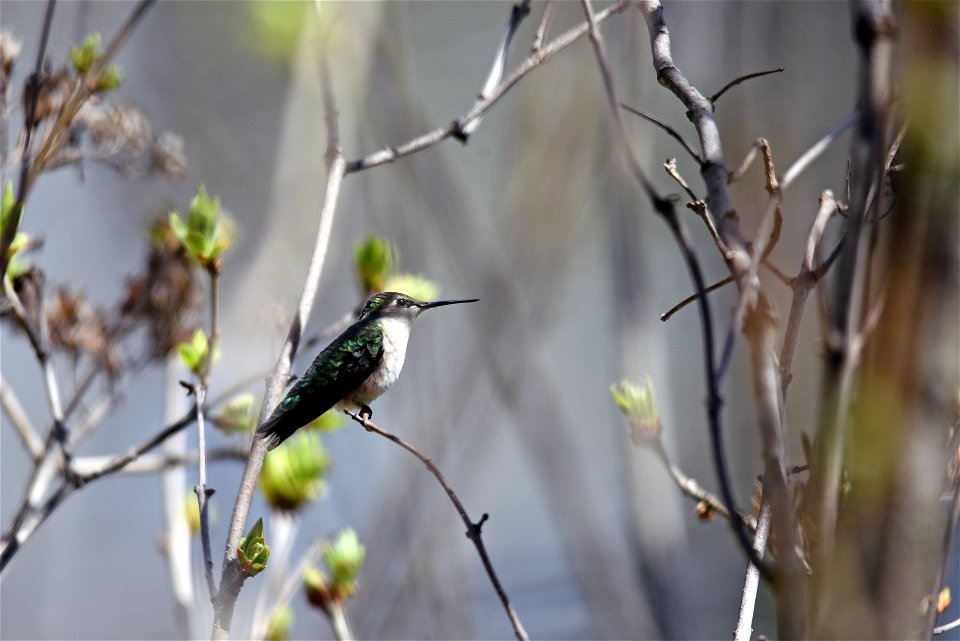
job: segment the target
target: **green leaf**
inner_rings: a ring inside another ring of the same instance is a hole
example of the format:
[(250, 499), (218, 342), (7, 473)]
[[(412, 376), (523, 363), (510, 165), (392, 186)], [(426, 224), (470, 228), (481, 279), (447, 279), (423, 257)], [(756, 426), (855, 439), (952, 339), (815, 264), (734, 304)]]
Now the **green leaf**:
[(8, 181), (5, 185), (3, 190), (2, 199), (0, 199), (0, 234), (5, 226), (9, 215), (12, 211), (15, 204), (15, 200), (12, 182)]
[(259, 481), (260, 488), (266, 500), (273, 508), (286, 511), (293, 511), (320, 497), (326, 488), (324, 478), (330, 466), (330, 458), (317, 433), (306, 430), (299, 430), (279, 447), (271, 451), (265, 458)]
[[(210, 347), (208, 338), (204, 331), (198, 328), (194, 333), (189, 343), (182, 343), (177, 346), (178, 353), (182, 361), (186, 367), (199, 376), (205, 375), (208, 362), (208, 356)], [(213, 346), (212, 359), (209, 366), (215, 365), (218, 361), (220, 356), (219, 344)]]
[(288, 638), (293, 619), (293, 613), (289, 605), (284, 604), (276, 608), (269, 619), (266, 635), (265, 637), (266, 641), (284, 641)]
[(115, 89), (123, 82), (123, 75), (122, 68), (115, 64), (110, 66), (102, 72), (97, 80), (96, 89), (102, 92), (107, 92)]
[(86, 36), (80, 45), (71, 47), (70, 52), (70, 57), (76, 71), (81, 74), (85, 73), (94, 66), (101, 54), (101, 37), (99, 33), (93, 33)]
[(395, 267), (395, 252), (390, 242), (384, 238), (372, 236), (357, 244), (354, 251), (356, 272), (363, 292), (367, 295), (378, 292), (385, 291), (384, 283)]
[(366, 549), (359, 541), (356, 532), (349, 528), (341, 532), (334, 544), (325, 543), (322, 548), (322, 556), (331, 576), (330, 582), (332, 593), (348, 597), (356, 591), (356, 579), (365, 559)]
[(260, 517), (241, 541), (237, 549), (237, 555), (241, 571), (248, 576), (254, 576), (264, 570), (270, 557), (271, 551), (263, 536), (263, 521)]
[(615, 402), (630, 424), (634, 441), (639, 444), (646, 444), (653, 440), (659, 439), (661, 430), (661, 424), (655, 401), (652, 380), (647, 376), (639, 385), (625, 379), (615, 384), (611, 385), (610, 390)]
[(405, 294), (419, 300), (426, 301), (435, 300), (439, 297), (440, 289), (438, 285), (433, 281), (422, 276), (406, 273), (391, 275), (384, 284), (384, 291), (393, 291)]
[(223, 212), (219, 197), (210, 198), (206, 190), (202, 184), (190, 205), (185, 223), (179, 212), (173, 211), (170, 216), (170, 226), (180, 241), (188, 256), (202, 267), (209, 267), (228, 248), (231, 239), (230, 224)]
[(217, 413), (211, 416), (211, 422), (219, 429), (227, 434), (253, 432), (256, 425), (257, 415), (254, 396), (249, 393), (243, 393), (235, 396), (222, 405)]
[(306, 427), (322, 433), (329, 433), (337, 430), (344, 426), (346, 423), (340, 412), (335, 409), (330, 409), (319, 417), (308, 423)]

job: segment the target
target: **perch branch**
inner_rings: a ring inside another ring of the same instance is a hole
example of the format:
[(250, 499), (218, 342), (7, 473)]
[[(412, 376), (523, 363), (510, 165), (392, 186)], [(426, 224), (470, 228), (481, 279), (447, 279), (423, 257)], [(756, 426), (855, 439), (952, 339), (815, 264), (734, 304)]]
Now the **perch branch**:
[(457, 511), (466, 528), (466, 535), (474, 544), (490, 580), (506, 612), (518, 640), (523, 641), (527, 640), (528, 636), (520, 620), (499, 580), (487, 553), (481, 534), (482, 526), (489, 517), (485, 512), (478, 521), (474, 522), (469, 516), (457, 495), (435, 464), (412, 445), (395, 435), (375, 425), (366, 418), (345, 409), (346, 414), (369, 431), (376, 433), (402, 447), (420, 460), (440, 484)]

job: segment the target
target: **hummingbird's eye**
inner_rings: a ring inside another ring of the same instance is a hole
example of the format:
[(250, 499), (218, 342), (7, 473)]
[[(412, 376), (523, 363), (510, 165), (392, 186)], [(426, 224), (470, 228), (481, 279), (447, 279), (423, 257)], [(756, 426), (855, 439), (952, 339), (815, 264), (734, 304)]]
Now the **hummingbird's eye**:
[(396, 301), (396, 305), (399, 307), (407, 307), (411, 305), (411, 301), (409, 299), (405, 298), (398, 298)]

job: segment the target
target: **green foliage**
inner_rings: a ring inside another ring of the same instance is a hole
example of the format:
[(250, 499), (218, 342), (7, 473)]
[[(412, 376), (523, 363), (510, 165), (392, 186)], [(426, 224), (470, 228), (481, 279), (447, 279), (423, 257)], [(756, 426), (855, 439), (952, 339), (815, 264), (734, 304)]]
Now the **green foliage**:
[[(250, 24), (253, 34), (253, 43), (261, 53), (271, 58), (283, 60), (292, 57), (300, 41), (300, 35), (311, 19), (316, 19), (317, 12), (313, 2), (277, 2), (273, 0), (256, 0), (245, 5), (250, 15)], [(331, 16), (333, 11), (321, 11), (321, 16)]]
[(330, 466), (330, 458), (317, 433), (307, 430), (299, 430), (279, 447), (270, 452), (265, 459), (259, 482), (261, 490), (266, 500), (273, 508), (288, 511), (297, 510), (307, 503), (319, 497), (325, 489), (324, 477)]
[(117, 88), (123, 82), (123, 75), (122, 68), (118, 65), (114, 64), (106, 68), (97, 79), (96, 86), (97, 91), (107, 92)]
[(266, 641), (284, 641), (288, 638), (293, 619), (293, 613), (289, 605), (284, 604), (276, 608), (269, 619), (266, 635), (265, 637)]
[[(29, 270), (29, 264), (16, 254), (30, 245), (30, 236), (24, 232), (17, 231), (7, 253), (8, 259), (7, 275), (13, 280)], [(2, 235), (10, 218), (16, 218), (15, 211), (23, 206), (16, 202), (12, 183), (8, 181), (4, 187), (0, 203), (0, 235)]]
[(178, 353), (185, 366), (198, 376), (203, 376), (206, 372), (208, 361), (211, 367), (220, 359), (220, 352), (219, 345), (214, 345), (212, 359), (209, 358), (209, 341), (207, 335), (203, 330), (198, 328), (189, 343), (182, 343), (177, 346)]
[(439, 296), (440, 288), (434, 281), (421, 276), (410, 274), (395, 274), (387, 279), (384, 285), (384, 291), (393, 291), (405, 294), (419, 300), (426, 301), (436, 300)]
[(255, 576), (264, 570), (268, 562), (272, 550), (266, 543), (263, 534), (263, 521), (260, 517), (241, 541), (237, 549), (237, 555), (241, 571), (249, 577)]
[(307, 429), (312, 429), (322, 433), (329, 433), (337, 430), (344, 426), (346, 423), (340, 412), (335, 409), (331, 409), (326, 412), (306, 425)]
[(331, 576), (330, 582), (334, 593), (349, 596), (355, 592), (356, 586), (356, 579), (365, 559), (366, 549), (359, 541), (356, 533), (353, 529), (349, 528), (340, 533), (334, 544), (324, 543), (322, 551), (322, 556)]
[(634, 440), (638, 442), (648, 442), (659, 438), (661, 430), (661, 424), (655, 401), (653, 388), (651, 379), (647, 376), (639, 385), (625, 379), (615, 384), (611, 385), (610, 390), (615, 402), (630, 424)]
[(198, 264), (206, 269), (216, 268), (216, 262), (230, 244), (229, 224), (226, 220), (218, 197), (210, 198), (202, 184), (189, 207), (186, 223), (182, 219), (180, 213), (175, 211), (170, 213), (170, 227), (180, 241), (187, 255)]
[(80, 45), (71, 47), (70, 52), (70, 58), (76, 71), (81, 74), (86, 73), (95, 65), (101, 54), (101, 35), (98, 33), (91, 33), (86, 36)]
[(254, 396), (249, 393), (243, 393), (235, 396), (222, 405), (216, 414), (212, 415), (210, 420), (217, 428), (228, 434), (241, 433), (251, 433), (256, 426), (257, 412)]
[(314, 567), (307, 568), (304, 575), (304, 588), (308, 601), (326, 612), (332, 602), (344, 602), (356, 593), (356, 580), (365, 559), (366, 548), (360, 543), (354, 530), (349, 529), (342, 531), (334, 543), (323, 543), (322, 554), (330, 578), (321, 570)]
[(371, 236), (356, 245), (354, 250), (356, 271), (363, 292), (368, 295), (378, 292), (385, 291), (385, 282), (395, 268), (396, 259), (394, 249), (389, 240), (375, 236)]

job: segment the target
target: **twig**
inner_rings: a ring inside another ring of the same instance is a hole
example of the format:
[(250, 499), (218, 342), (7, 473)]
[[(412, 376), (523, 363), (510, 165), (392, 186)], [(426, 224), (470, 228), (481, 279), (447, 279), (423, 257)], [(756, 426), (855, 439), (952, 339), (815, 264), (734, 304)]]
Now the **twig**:
[[(496, 52), (493, 64), (477, 100), (477, 103), (488, 100), (491, 94), (500, 83), (503, 77), (508, 56), (513, 38), (523, 20), (529, 15), (531, 0), (522, 0), (513, 5), (507, 27), (502, 40)], [(452, 133), (462, 144), (467, 142), (470, 135), (479, 127), (482, 117), (477, 117)]]
[[(646, 193), (656, 211), (667, 223), (678, 244), (698, 294), (698, 307), (700, 311), (702, 337), (704, 345), (705, 374), (708, 391), (708, 414), (712, 452), (724, 504), (730, 514), (736, 512), (722, 441), (721, 396), (715, 373), (712, 317), (701, 267), (685, 227), (677, 215), (672, 202), (660, 196), (646, 178), (630, 147), (620, 115), (619, 104), (600, 33), (589, 0), (581, 1), (588, 22), (596, 59), (602, 75), (618, 139), (629, 168)], [(662, 81), (661, 70), (656, 58), (665, 54), (669, 60), (669, 40), (664, 51), (662, 36), (666, 34), (666, 27), (662, 20), (662, 10), (657, 2), (640, 3), (653, 41), (659, 42), (653, 44), (655, 63)], [(729, 519), (737, 540), (745, 554), (752, 559), (765, 575), (769, 576), (770, 570), (755, 554), (745, 528), (739, 519)], [(716, 178), (709, 162), (701, 166), (701, 172), (709, 187)], [(711, 142), (709, 147), (705, 146), (705, 158), (709, 159), (717, 151)], [(719, 211), (728, 211), (728, 202), (721, 197), (714, 201), (720, 205)], [(724, 194), (726, 172), (721, 166)]]
[[(199, 461), (199, 451), (172, 454), (142, 455), (116, 472), (123, 474), (147, 474), (159, 472), (182, 466), (197, 465)], [(227, 446), (206, 449), (206, 459), (208, 463), (216, 461), (245, 461), (247, 457), (248, 447), (239, 445)], [(114, 456), (107, 456), (92, 455), (74, 457), (74, 469), (79, 476), (87, 476), (95, 473), (114, 460)]]
[(32, 138), (37, 125), (36, 115), (42, 83), (43, 63), (50, 33), (55, 5), (55, 0), (48, 0), (41, 29), (40, 42), (34, 69), (27, 81), (27, 88), (30, 92), (30, 101), (25, 113), (23, 150), (21, 156), (21, 167), (16, 199), (0, 238), (0, 277), (6, 275), (9, 262), (9, 250), (19, 228), (28, 189), (28, 177), (31, 158)]
[(620, 103), (620, 107), (662, 128), (665, 132), (676, 140), (699, 165), (703, 164), (702, 158), (676, 130), (652, 115), (623, 103)]
[[(694, 479), (681, 470), (668, 456), (659, 438), (651, 448), (668, 472), (671, 478), (683, 494), (699, 502), (705, 503), (711, 511), (727, 519), (731, 518), (730, 512), (719, 498), (705, 489)], [(757, 526), (753, 518), (738, 511), (737, 515), (751, 532), (755, 531)]]
[[(749, 564), (746, 573), (737, 625), (735, 629), (734, 641), (750, 641), (753, 629), (753, 621), (760, 576), (759, 572), (753, 564)], [(761, 507), (754, 540), (754, 549), (759, 556), (763, 555), (766, 547), (770, 526), (770, 503), (761, 497)]]
[(539, 53), (551, 18), (555, 7), (555, 0), (546, 0), (543, 13), (531, 46), (531, 53), (535, 54)]
[(54, 493), (42, 506), (36, 508), (37, 502), (33, 500), (39, 486), (44, 485), (35, 480), (44, 476), (44, 470), (49, 468), (48, 460), (42, 459), (44, 463), (35, 467), (35, 472), (29, 483), (27, 496), (22, 503), (12, 525), (3, 536), (0, 553), (0, 573), (4, 570), (11, 559), (23, 544), (61, 503), (69, 494), (91, 482), (124, 469), (129, 464), (193, 422), (195, 415), (195, 409), (191, 409), (183, 418), (167, 427), (141, 445), (131, 449), (127, 454), (114, 457), (101, 468), (82, 474), (75, 472), (71, 479), (65, 479)]
[(202, 384), (191, 384), (181, 380), (179, 384), (195, 397), (195, 412), (198, 436), (198, 483), (193, 487), (198, 503), (200, 524), (201, 546), (204, 565), (204, 573), (211, 603), (217, 594), (211, 548), (208, 504), (207, 500), (215, 491), (206, 487), (206, 454), (204, 408), (206, 397), (206, 387)]
[(485, 512), (477, 522), (472, 521), (459, 498), (435, 464), (412, 445), (395, 435), (377, 426), (366, 418), (348, 410), (343, 410), (349, 417), (369, 431), (374, 432), (395, 443), (412, 454), (423, 463), (440, 484), (457, 511), (466, 528), (466, 535), (474, 544), (490, 580), (507, 614), (518, 640), (524, 641), (529, 638), (520, 620), (499, 580), (487, 553), (481, 535), (482, 526), (490, 516)]
[(776, 73), (780, 73), (784, 71), (783, 67), (776, 68), (763, 71), (750, 73), (739, 77), (729, 82), (717, 92), (709, 98), (710, 103), (714, 103), (727, 91), (733, 87), (747, 80)]
[[(667, 174), (677, 182), (679, 186), (683, 189), (692, 201), (698, 201), (702, 202), (692, 190), (686, 181), (679, 172), (677, 165), (676, 158), (670, 158), (663, 163), (663, 166)], [(689, 204), (689, 208), (694, 209)], [(705, 212), (705, 203), (703, 209)], [(715, 234), (715, 229), (713, 231)]]
[(43, 450), (43, 443), (18, 399), (15, 392), (4, 377), (0, 373), (0, 401), (11, 421), (28, 453), (35, 459), (41, 455)]
[[(328, 131), (327, 161), (328, 173), (325, 193), (318, 213), (318, 229), (312, 255), (305, 276), (296, 314), (267, 387), (258, 423), (262, 423), (281, 399), (300, 340), (315, 298), (330, 238), (341, 183), (346, 173), (346, 166), (340, 146), (336, 124), (336, 107), (329, 79), (329, 71), (324, 62), (323, 71), (327, 79), (323, 83)], [(235, 551), (243, 534), (249, 510), (269, 441), (259, 431), (254, 436), (234, 506), (225, 550), (219, 592), (214, 603), (213, 638), (224, 638), (228, 635), (235, 603), (244, 579), (236, 560)]]
[(814, 257), (827, 222), (836, 210), (836, 203), (830, 190), (825, 190), (820, 197), (820, 206), (808, 236), (805, 254), (798, 276), (794, 280), (792, 300), (780, 353), (781, 393), (786, 396), (787, 389), (792, 379), (792, 363), (806, 300), (816, 281), (813, 266)]
[[(553, 40), (549, 44), (530, 56), (506, 79), (497, 86), (486, 100), (479, 101), (466, 113), (451, 123), (424, 134), (400, 145), (387, 147), (362, 158), (348, 162), (346, 166), (346, 173), (353, 173), (391, 162), (430, 147), (454, 135), (475, 119), (483, 115), (495, 104), (518, 82), (531, 71), (546, 62), (558, 53), (588, 33), (589, 26), (585, 23), (567, 31)], [(629, 0), (620, 0), (595, 15), (598, 23), (629, 7)]]
[[(677, 312), (691, 303), (696, 301), (700, 295), (699, 293), (694, 293), (676, 304), (660, 316), (660, 320), (664, 322), (668, 320)], [(726, 285), (734, 282), (733, 276), (729, 276), (704, 288), (704, 293), (709, 293), (721, 288)]]
[(960, 618), (958, 618), (953, 621), (943, 625), (935, 627), (932, 631), (933, 635), (940, 635), (946, 632), (954, 629), (960, 627)]

